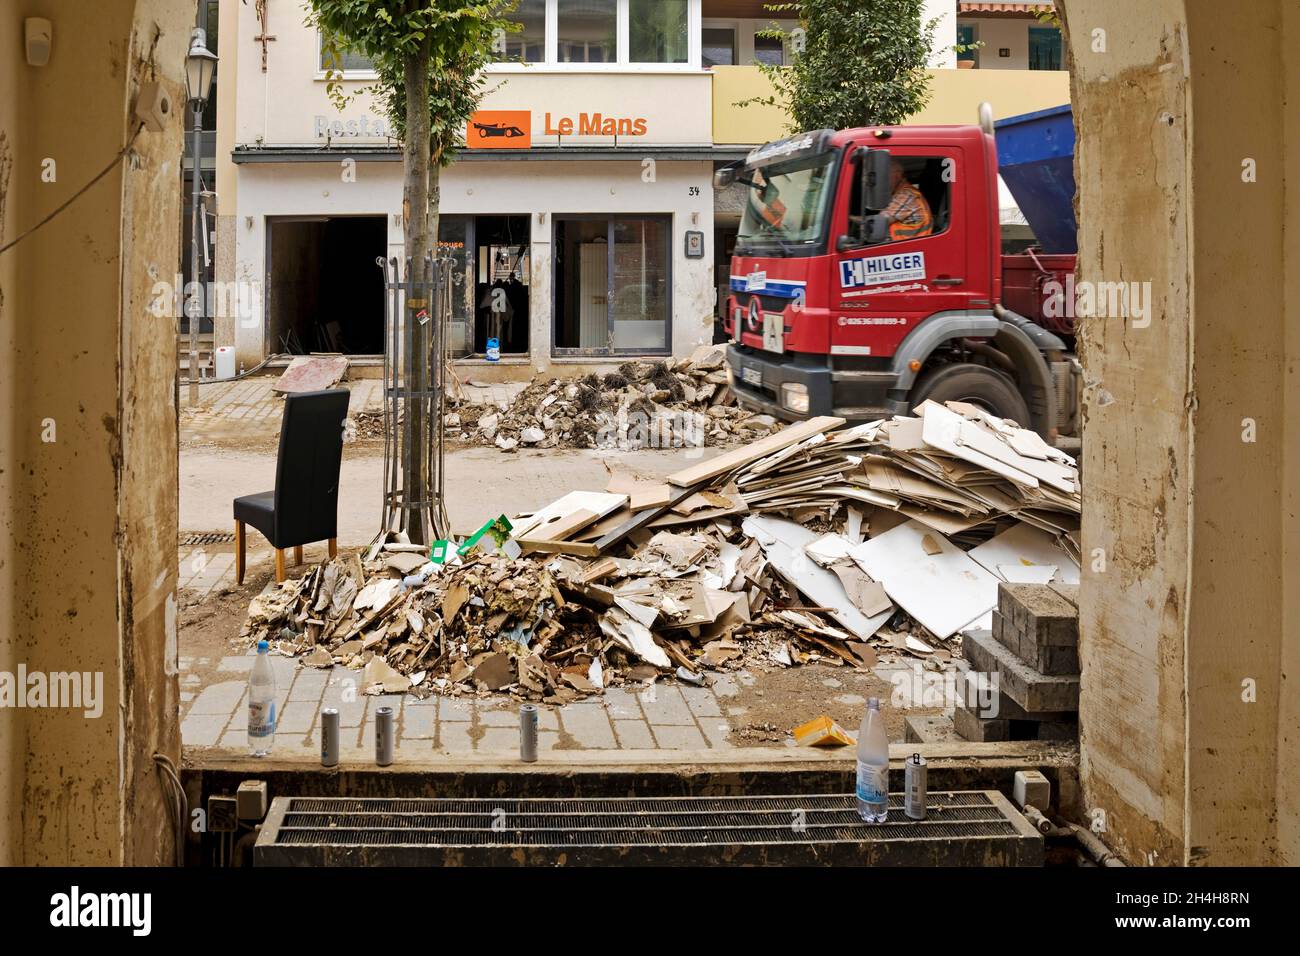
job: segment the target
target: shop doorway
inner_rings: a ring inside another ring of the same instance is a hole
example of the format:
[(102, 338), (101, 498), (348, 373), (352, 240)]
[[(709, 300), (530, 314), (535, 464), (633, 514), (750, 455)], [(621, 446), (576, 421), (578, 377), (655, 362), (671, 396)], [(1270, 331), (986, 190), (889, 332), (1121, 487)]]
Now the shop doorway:
[(671, 348), (671, 218), (667, 216), (636, 216), (613, 218), (590, 216), (555, 216), (554, 221), (554, 275), (555, 303), (552, 352), (557, 355), (667, 354)]
[(490, 341), (495, 340), (500, 355), (525, 355), (529, 352), (531, 267), (529, 217), (525, 215), (489, 216), (443, 215), (439, 224), (439, 249), (453, 258), (453, 308), (449, 320), (448, 338), (454, 357), (483, 357), (488, 353)]
[(351, 355), (381, 355), (384, 350), (384, 281), (375, 259), (385, 256), (387, 247), (386, 216), (365, 216), (272, 218), (267, 225), (266, 353), (306, 354), (312, 352), (335, 352)]

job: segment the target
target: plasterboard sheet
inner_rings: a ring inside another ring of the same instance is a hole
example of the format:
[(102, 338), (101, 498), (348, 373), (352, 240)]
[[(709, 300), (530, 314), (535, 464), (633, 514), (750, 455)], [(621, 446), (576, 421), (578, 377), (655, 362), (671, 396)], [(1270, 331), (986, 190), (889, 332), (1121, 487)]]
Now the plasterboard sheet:
[[(1065, 550), (1059, 546), (1051, 534), (1035, 526), (1021, 522), (971, 550), (969, 556), (989, 571), (998, 574), (1000, 566), (1053, 566), (1057, 569), (1055, 580), (1067, 584), (1078, 584), (1080, 579), (1079, 567)], [(1012, 578), (1003, 578), (1010, 582)]]

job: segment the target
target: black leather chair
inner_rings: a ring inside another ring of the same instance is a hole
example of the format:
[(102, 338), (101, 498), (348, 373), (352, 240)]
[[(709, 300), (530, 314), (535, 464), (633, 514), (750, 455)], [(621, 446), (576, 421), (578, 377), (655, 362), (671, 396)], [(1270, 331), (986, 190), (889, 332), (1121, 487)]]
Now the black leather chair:
[(245, 568), (245, 524), (259, 530), (275, 549), (276, 582), (285, 580), (285, 549), (293, 546), (295, 565), (302, 562), (302, 545), (327, 539), (331, 558), (337, 551), (337, 506), (344, 427), (350, 395), (344, 388), (286, 395), (279, 443), (275, 489), (234, 499), (233, 508), (236, 531), (236, 582), (242, 584)]

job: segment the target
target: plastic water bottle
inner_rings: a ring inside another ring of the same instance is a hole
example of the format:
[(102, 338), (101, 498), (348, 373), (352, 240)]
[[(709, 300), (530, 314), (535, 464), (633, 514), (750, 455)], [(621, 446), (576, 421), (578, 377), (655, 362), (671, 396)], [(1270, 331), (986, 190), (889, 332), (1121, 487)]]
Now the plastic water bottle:
[(493, 337), (487, 339), (486, 346), (486, 359), (492, 362), (496, 362), (500, 360), (500, 346), (498, 338)]
[(249, 678), (248, 742), (252, 756), (259, 757), (269, 755), (273, 746), (277, 725), (275, 677), (269, 660), (268, 642), (264, 640), (258, 642), (256, 659)]
[(888, 766), (889, 762), (888, 741), (878, 699), (873, 697), (869, 700), (858, 735), (857, 754), (856, 794), (857, 812), (867, 823), (882, 823), (886, 821), (888, 805)]

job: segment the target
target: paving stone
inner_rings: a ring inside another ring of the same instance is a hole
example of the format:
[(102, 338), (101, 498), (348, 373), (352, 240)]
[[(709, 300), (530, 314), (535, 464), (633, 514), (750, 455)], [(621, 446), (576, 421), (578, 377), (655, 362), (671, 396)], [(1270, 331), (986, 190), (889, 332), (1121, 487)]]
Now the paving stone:
[(469, 722), (439, 720), (439, 734), (437, 745), (439, 750), (446, 752), (469, 752), (473, 750), (473, 743), (469, 735), (470, 727)]
[(702, 717), (699, 721), (699, 726), (710, 747), (717, 749), (727, 749), (734, 746), (729, 738), (730, 726), (722, 717)]
[(189, 710), (190, 715), (221, 714), (228, 716), (234, 713), (245, 692), (245, 683), (241, 681), (228, 681), (210, 685), (203, 689)]
[(329, 677), (329, 672), (323, 669), (304, 669), (298, 676), (290, 690), (288, 701), (320, 701), (324, 693)]
[(239, 656), (231, 656), (223, 657), (218, 665), (217, 670), (222, 671), (242, 673), (246, 674), (251, 671), (252, 666), (254, 662), (254, 658), (244, 655)]
[(485, 727), (482, 735), (476, 742), (475, 749), (479, 752), (500, 752), (518, 755), (520, 748), (520, 734), (518, 729), (498, 726)]
[(309, 703), (299, 702), (285, 707), (278, 718), (277, 733), (304, 735), (309, 732), (316, 717), (316, 708)]
[(732, 697), (737, 695), (740, 689), (738, 680), (732, 674), (720, 674), (713, 678), (712, 689), (717, 697)]
[(649, 725), (642, 720), (627, 720), (613, 720), (614, 729), (621, 749), (653, 749), (657, 746), (650, 732)]
[(580, 747), (588, 749), (613, 749), (617, 747), (610, 720), (603, 707), (598, 703), (576, 703), (565, 706), (561, 711), (560, 720), (564, 729)]
[(942, 716), (927, 716), (909, 715), (904, 719), (906, 743), (947, 743), (961, 739), (955, 730), (953, 720)]
[(445, 697), (440, 699), (439, 706), (439, 722), (462, 721), (468, 722), (473, 719), (473, 701)]
[(211, 714), (197, 715), (192, 714), (184, 719), (181, 723), (181, 738), (184, 745), (189, 746), (212, 746), (217, 744), (229, 719), (228, 715), (215, 715)]
[(698, 718), (719, 717), (723, 714), (718, 700), (712, 689), (705, 687), (694, 687), (684, 686), (679, 689), (693, 715)]
[(431, 740), (436, 737), (437, 721), (437, 705), (424, 705), (418, 704), (408, 704), (403, 708), (400, 735), (400, 739), (427, 739)]
[(607, 688), (603, 696), (604, 705), (611, 718), (620, 720), (625, 719), (641, 719), (643, 715), (638, 697), (639, 687), (625, 687)]
[(707, 749), (708, 744), (701, 732), (696, 726), (667, 726), (653, 725), (652, 730), (660, 749), (689, 750)]
[(640, 695), (640, 702), (646, 717), (652, 725), (671, 725), (694, 726), (695, 722), (691, 711), (678, 688), (670, 686), (658, 686), (654, 694), (644, 693)]

